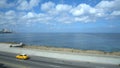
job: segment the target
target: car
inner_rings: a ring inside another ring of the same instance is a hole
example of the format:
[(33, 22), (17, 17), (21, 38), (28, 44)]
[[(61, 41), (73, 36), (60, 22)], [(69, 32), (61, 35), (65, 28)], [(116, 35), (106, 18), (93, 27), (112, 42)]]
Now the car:
[(24, 44), (22, 42), (18, 44), (12, 44), (8, 47), (22, 47), (26, 45)]
[(29, 56), (25, 54), (20, 54), (15, 57), (18, 59), (26, 60), (29, 59)]

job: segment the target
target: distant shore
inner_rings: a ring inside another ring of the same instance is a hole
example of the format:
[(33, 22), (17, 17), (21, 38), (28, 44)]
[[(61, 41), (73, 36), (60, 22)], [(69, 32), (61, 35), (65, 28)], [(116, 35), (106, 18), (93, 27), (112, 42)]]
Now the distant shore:
[[(70, 48), (65, 48), (55, 47), (45, 46), (41, 45), (43, 46), (39, 45), (41, 46), (31, 45), (29, 45), (23, 44), (26, 45), (21, 48), (31, 49), (32, 51), (32, 49), (35, 50), (41, 50), (50, 51), (63, 52), (71, 53), (84, 54), (88, 54), (101, 55), (107, 55), (116, 56), (120, 56), (120, 51), (116, 52), (107, 52), (96, 50), (83, 50)], [(10, 43), (12, 42), (8, 43), (9, 44), (17, 44), (15, 43)]]

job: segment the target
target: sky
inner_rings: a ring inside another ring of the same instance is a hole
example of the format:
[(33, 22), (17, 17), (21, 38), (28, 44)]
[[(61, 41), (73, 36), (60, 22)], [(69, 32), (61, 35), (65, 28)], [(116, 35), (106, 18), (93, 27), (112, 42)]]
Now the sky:
[(120, 0), (0, 0), (0, 29), (6, 28), (7, 29), (17, 32), (73, 32), (90, 33), (88, 32), (95, 33), (120, 33)]

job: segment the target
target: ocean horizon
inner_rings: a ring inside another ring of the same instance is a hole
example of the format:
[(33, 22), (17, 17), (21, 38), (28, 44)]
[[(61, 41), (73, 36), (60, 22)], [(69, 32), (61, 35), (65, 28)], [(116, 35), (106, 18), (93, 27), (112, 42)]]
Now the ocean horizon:
[(0, 34), (0, 42), (14, 42), (19, 43), (21, 42), (28, 45), (44, 46), (56, 47), (65, 48), (81, 49), (84, 50), (98, 50), (108, 52), (120, 51), (120, 33), (9, 33), (11, 34), (5, 33), (7, 34)]

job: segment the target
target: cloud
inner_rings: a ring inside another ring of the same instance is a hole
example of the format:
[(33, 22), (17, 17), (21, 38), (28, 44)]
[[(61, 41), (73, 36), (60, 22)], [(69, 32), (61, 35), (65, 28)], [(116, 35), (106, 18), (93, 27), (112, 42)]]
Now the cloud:
[[(8, 20), (12, 20), (16, 18), (16, 13), (14, 12), (16, 11), (10, 10), (6, 12), (1, 14), (0, 18), (4, 20)], [(10, 21), (8, 21), (8, 22), (9, 22)]]
[(7, 0), (0, 0), (0, 8), (7, 8), (14, 7), (15, 6), (15, 2), (11, 3), (12, 2), (8, 3), (7, 4)]
[(50, 2), (47, 2), (41, 5), (41, 10), (46, 11), (48, 11), (54, 9), (55, 5), (54, 3), (49, 1)]
[(73, 22), (73, 18), (71, 17), (69, 12), (72, 8), (72, 6), (71, 5), (63, 4), (56, 4), (52, 2), (48, 1), (50, 2), (47, 2), (41, 5), (41, 10), (45, 12), (42, 13), (46, 16), (43, 16), (46, 18), (43, 18), (48, 20), (46, 21), (47, 23), (52, 22), (59, 23), (57, 22), (62, 23), (72, 23)]
[(7, 11), (4, 15), (4, 18), (8, 20), (9, 21), (14, 20), (16, 16), (16, 15), (15, 11), (11, 10)]
[(29, 0), (31, 1), (23, 0), (18, 0), (17, 5), (18, 3), (17, 9), (20, 10), (29, 10), (38, 5), (39, 5), (40, 0)]
[(119, 4), (120, 6), (120, 0), (113, 0), (111, 1), (102, 1), (96, 5), (96, 8), (102, 9), (107, 12), (110, 11), (116, 10), (120, 10)]
[(47, 24), (52, 22), (53, 18), (52, 16), (45, 14), (41, 13), (37, 14), (33, 12), (28, 12), (28, 13), (22, 16), (19, 21), (20, 23), (22, 21), (28, 23), (46, 23)]
[(94, 7), (89, 6), (91, 5), (83, 4), (79, 4), (79, 5), (71, 9), (70, 13), (74, 16), (75, 20), (75, 22), (95, 22), (95, 20), (97, 20), (99, 18), (104, 16), (105, 14), (100, 10)]
[(120, 11), (113, 11), (111, 14), (111, 15), (116, 16), (120, 16)]
[(22, 17), (23, 18), (31, 18), (35, 17), (36, 14), (31, 12), (28, 12), (27, 14)]
[[(120, 7), (119, 7), (120, 6), (120, 0), (102, 1), (95, 6), (96, 9), (98, 9), (98, 11), (100, 11), (100, 13), (104, 13), (104, 15), (106, 15), (106, 17), (110, 17), (112, 13), (113, 16), (115, 14), (118, 13), (118, 11), (120, 11)], [(116, 11), (117, 11), (117, 12)]]
[(15, 11), (11, 10), (8, 11), (4, 14), (7, 15), (11, 15), (9, 16), (15, 15)]
[(40, 0), (30, 0), (29, 4), (31, 6), (29, 7), (34, 7), (38, 5), (39, 5)]
[(108, 20), (111, 19), (115, 20), (113, 19), (118, 18), (120, 9), (119, 5), (120, 7), (120, 0), (112, 0), (110, 1), (102, 1), (95, 6), (96, 10), (97, 8), (98, 10), (102, 15), (104, 17), (101, 17), (106, 19)]
[(70, 11), (73, 16), (76, 17), (75, 20), (81, 22), (93, 22), (97, 20), (98, 19), (106, 19), (111, 18), (111, 14), (113, 18), (113, 14), (115, 17), (115, 15), (119, 15), (120, 7), (119, 8), (120, 2), (120, 0), (113, 0), (111, 1), (103, 1), (99, 2), (96, 6), (92, 7), (90, 5), (86, 4), (82, 3), (84, 4), (79, 4), (79, 5), (75, 7)]
[(68, 11), (72, 9), (72, 6), (71, 5), (63, 4), (59, 4), (57, 5), (56, 6), (56, 10), (59, 11)]
[(85, 14), (89, 12), (89, 8), (90, 10), (91, 8), (89, 5), (85, 4), (79, 4), (79, 5), (71, 10), (71, 13), (75, 16), (80, 16)]
[(8, 0), (0, 0), (0, 8), (11, 8), (19, 10), (29, 10), (36, 6), (38, 6), (40, 2), (40, 0), (28, 0), (30, 1), (26, 0), (15, 0), (8, 2)]
[(75, 20), (77, 22), (81, 22), (79, 21), (83, 22), (81, 21), (87, 22), (91, 21), (88, 16), (83, 16), (85, 17), (76, 17)]
[(25, 0), (21, 1), (23, 0), (19, 0), (18, 3), (20, 5), (16, 8), (19, 10), (26, 10), (31, 9), (29, 7), (29, 3)]
[(0, 27), (2, 25), (3, 26), (12, 25), (16, 24), (17, 16), (15, 11), (14, 10), (10, 10), (8, 11), (4, 13), (5, 12), (0, 12)]
[(54, 18), (54, 21), (58, 23), (73, 23), (74, 21), (74, 17), (71, 16), (67, 14), (65, 15), (60, 15)]
[[(0, 12), (0, 22), (1, 22), (0, 24), (6, 23), (13, 24), (25, 24), (32, 23), (30, 24), (37, 23), (43, 23), (47, 24), (62, 23), (83, 23), (96, 22), (98, 20), (108, 20), (116, 17), (120, 17), (120, 10), (119, 3), (120, 5), (120, 0), (104, 1), (104, 0), (100, 2), (96, 5), (95, 6), (91, 6), (87, 4), (83, 3), (81, 3), (75, 6), (67, 4), (57, 4), (53, 2), (49, 1), (49, 2), (42, 3), (41, 6), (38, 5), (40, 1), (38, 0), (29, 0), (31, 1), (23, 0), (17, 0), (19, 1), (15, 1), (17, 2), (17, 6), (15, 7), (17, 11), (13, 10), (9, 10), (5, 12)], [(33, 11), (31, 11), (32, 8), (38, 6), (41, 8), (37, 10), (41, 10), (39, 11), (41, 12), (37, 13)], [(1, 3), (5, 5), (5, 4), (9, 4), (4, 0), (4, 1), (2, 0), (0, 3), (1, 5)], [(18, 10), (31, 10), (27, 12), (23, 11), (22, 12)]]

